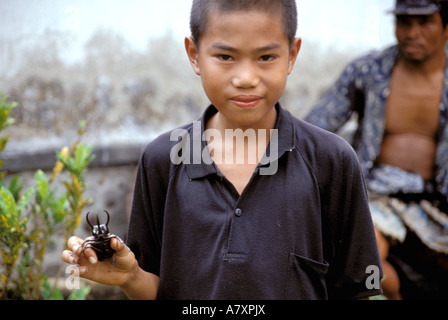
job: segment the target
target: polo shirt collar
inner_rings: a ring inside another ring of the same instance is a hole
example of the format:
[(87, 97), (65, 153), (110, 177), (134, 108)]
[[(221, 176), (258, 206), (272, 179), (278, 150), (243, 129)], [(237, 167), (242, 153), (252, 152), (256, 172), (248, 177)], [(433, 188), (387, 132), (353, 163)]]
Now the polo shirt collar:
[[(260, 161), (265, 164), (259, 164), (259, 167), (269, 166), (271, 162), (276, 161), (286, 153), (292, 151), (295, 147), (295, 143), (294, 126), (291, 114), (281, 107), (280, 103), (277, 103), (275, 107), (277, 111), (277, 119), (275, 127), (278, 133), (278, 152), (276, 158), (270, 157), (269, 153), (271, 149), (269, 145), (264, 158), (268, 157), (270, 161)], [(188, 177), (193, 180), (202, 178), (214, 174), (218, 173), (217, 167), (214, 163), (210, 164), (205, 163), (201, 156), (201, 163), (197, 164), (193, 163), (185, 164)], [(201, 133), (200, 137), (202, 138), (205, 130), (205, 125), (212, 116), (219, 111), (211, 104), (205, 111), (201, 119)], [(207, 146), (207, 142), (201, 139), (201, 150), (207, 150), (207, 151), (202, 153), (203, 157), (211, 157)], [(191, 139), (190, 140), (190, 150), (193, 150), (194, 138), (198, 139), (199, 135), (194, 135), (192, 131), (195, 126), (192, 126), (189, 131)], [(210, 163), (212, 161), (206, 161)]]

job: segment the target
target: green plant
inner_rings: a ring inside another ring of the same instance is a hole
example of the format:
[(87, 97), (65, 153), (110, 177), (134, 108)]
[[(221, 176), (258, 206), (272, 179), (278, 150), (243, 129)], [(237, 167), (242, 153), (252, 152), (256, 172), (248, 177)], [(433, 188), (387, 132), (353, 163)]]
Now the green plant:
[[(36, 170), (34, 177), (34, 185), (25, 191), (19, 175), (13, 177), (7, 186), (5, 180), (6, 173), (2, 168), (4, 162), (0, 159), (0, 244), (1, 260), (0, 269), (1, 273), (0, 292), (0, 299), (30, 299), (53, 298), (63, 296), (55, 286), (50, 287), (47, 280), (47, 276), (42, 272), (42, 265), (48, 245), (51, 241), (52, 236), (59, 232), (64, 232), (66, 241), (80, 224), (82, 209), (91, 202), (83, 197), (86, 188), (84, 176), (89, 164), (93, 159), (92, 147), (81, 144), (80, 139), (86, 128), (86, 123), (82, 122), (80, 127), (77, 140), (70, 147), (65, 147), (55, 155), (57, 159), (50, 180), (42, 170)], [(7, 97), (0, 92), (0, 131), (14, 122), (9, 116), (17, 103), (6, 104)], [(90, 289), (81, 288), (79, 293), (73, 293), (77, 298), (84, 297), (89, 293)], [(4, 149), (8, 141), (8, 137), (0, 137), (0, 153)], [(54, 182), (60, 177), (66, 192), (61, 192)]]

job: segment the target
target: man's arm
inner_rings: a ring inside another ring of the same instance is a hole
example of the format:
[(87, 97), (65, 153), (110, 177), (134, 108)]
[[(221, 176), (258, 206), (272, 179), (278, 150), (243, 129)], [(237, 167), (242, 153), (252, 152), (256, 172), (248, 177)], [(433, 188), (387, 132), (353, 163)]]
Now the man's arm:
[(340, 76), (331, 87), (327, 89), (317, 102), (310, 112), (305, 118), (306, 121), (330, 132), (335, 132), (341, 128), (350, 118), (353, 112), (354, 111), (363, 109), (364, 103), (364, 97), (362, 91), (357, 89), (357, 78), (359, 65), (361, 60), (356, 60), (347, 66)]

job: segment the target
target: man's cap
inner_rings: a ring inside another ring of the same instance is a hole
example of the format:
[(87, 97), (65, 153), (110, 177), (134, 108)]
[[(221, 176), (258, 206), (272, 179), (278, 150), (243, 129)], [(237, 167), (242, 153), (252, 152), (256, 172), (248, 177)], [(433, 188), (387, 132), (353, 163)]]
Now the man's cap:
[(396, 15), (431, 15), (440, 10), (440, 0), (396, 0), (396, 6), (392, 13)]

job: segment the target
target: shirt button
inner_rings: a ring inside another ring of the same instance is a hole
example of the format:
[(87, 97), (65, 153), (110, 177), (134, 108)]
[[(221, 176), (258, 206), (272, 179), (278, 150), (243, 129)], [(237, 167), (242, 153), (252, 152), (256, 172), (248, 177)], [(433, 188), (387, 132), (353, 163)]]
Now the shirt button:
[(235, 216), (240, 217), (242, 216), (243, 212), (241, 209), (237, 208), (234, 213), (235, 213)]

